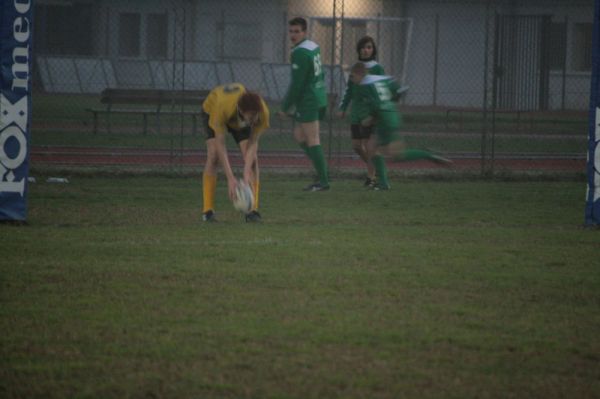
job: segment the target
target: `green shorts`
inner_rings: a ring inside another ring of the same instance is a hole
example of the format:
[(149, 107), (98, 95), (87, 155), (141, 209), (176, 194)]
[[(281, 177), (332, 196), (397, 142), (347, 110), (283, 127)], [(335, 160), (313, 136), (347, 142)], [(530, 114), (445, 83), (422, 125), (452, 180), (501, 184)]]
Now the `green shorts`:
[(310, 108), (306, 107), (307, 108), (297, 108), (294, 114), (294, 118), (296, 122), (303, 123), (311, 122), (319, 120), (323, 120), (326, 114), (326, 107), (317, 108), (311, 107)]
[(396, 112), (381, 112), (377, 115), (376, 122), (378, 140), (378, 144), (382, 146), (386, 145), (401, 138), (398, 132), (402, 123), (401, 119)]
[(377, 129), (377, 142), (379, 146), (386, 146), (393, 142), (397, 141), (401, 139), (401, 137), (398, 131), (396, 130), (391, 130)]

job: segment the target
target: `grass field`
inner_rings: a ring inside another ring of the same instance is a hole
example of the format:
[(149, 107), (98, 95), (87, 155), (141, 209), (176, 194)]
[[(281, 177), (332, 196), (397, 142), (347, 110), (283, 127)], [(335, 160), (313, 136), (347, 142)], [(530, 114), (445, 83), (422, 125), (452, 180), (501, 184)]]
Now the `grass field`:
[(337, 180), (329, 193), (303, 193), (304, 180), (265, 176), (262, 183), (262, 225), (246, 225), (226, 200), (221, 179), (217, 202), (220, 223), (206, 226), (200, 222), (201, 190), (199, 178), (103, 177), (70, 176), (70, 184), (30, 184), (28, 226), (0, 225), (0, 398), (508, 398), (597, 398), (600, 391), (600, 231), (582, 229), (585, 182), (447, 182), (396, 180), (390, 192), (363, 192), (359, 180)]

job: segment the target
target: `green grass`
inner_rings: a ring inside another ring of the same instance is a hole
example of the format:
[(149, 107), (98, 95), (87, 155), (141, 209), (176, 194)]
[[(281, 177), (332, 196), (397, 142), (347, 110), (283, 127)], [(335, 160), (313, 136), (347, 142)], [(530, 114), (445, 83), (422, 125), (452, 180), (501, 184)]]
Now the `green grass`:
[(0, 397), (89, 398), (159, 397), (178, 398), (343, 398), (594, 397), (600, 390), (600, 281), (598, 231), (582, 229), (585, 182), (430, 182), (410, 180), (393, 181), (392, 192), (363, 192), (358, 180), (334, 180), (331, 192), (305, 193), (299, 190), (305, 181), (264, 176), (262, 184), (262, 225), (246, 225), (226, 200), (221, 178), (217, 200), (219, 224), (203, 225), (199, 220), (202, 194), (199, 178), (112, 178), (74, 175), (66, 185), (39, 183), (30, 185), (28, 227), (0, 225)]

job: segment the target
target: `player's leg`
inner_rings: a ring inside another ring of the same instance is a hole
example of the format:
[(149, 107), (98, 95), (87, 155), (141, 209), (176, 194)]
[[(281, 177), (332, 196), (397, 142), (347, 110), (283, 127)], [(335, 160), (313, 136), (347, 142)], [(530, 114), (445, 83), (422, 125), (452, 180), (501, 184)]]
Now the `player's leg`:
[(362, 138), (361, 125), (359, 124), (351, 124), (351, 142), (353, 151), (366, 163), (368, 164), (369, 160), (368, 158), (367, 149), (365, 145), (366, 143), (363, 137)]
[(307, 155), (308, 156), (307, 150), (308, 146), (307, 143), (307, 139), (305, 136), (303, 128), (301, 123), (296, 123), (294, 124), (293, 133), (294, 139)]
[(294, 135), (297, 142), (305, 145), (304, 150), (311, 161), (320, 181), (305, 187), (304, 191), (324, 191), (329, 189), (329, 181), (327, 164), (320, 141), (320, 121), (325, 115), (326, 107), (318, 108), (308, 107), (305, 109), (298, 110), (296, 114), (296, 126), (294, 131)]
[(319, 133), (320, 123), (317, 119), (316, 121), (301, 123), (300, 124), (304, 137), (306, 137), (307, 153), (312, 162), (320, 182), (310, 185), (304, 189), (307, 191), (323, 191), (329, 189), (329, 182), (327, 164), (322, 147), (320, 143), (320, 131)]
[(365, 154), (367, 169), (367, 179), (364, 186), (372, 187), (375, 183), (376, 178), (375, 175), (375, 168), (371, 160), (373, 154), (369, 142), (373, 134), (374, 129), (374, 125), (370, 125), (366, 126), (359, 125), (360, 131), (360, 138), (362, 142), (363, 147), (365, 150)]
[(368, 150), (368, 144), (369, 140), (364, 140), (365, 144), (366, 145), (364, 145), (367, 150), (367, 152), (366, 156), (368, 161), (367, 162), (367, 178), (365, 182), (365, 186), (370, 186), (375, 184), (376, 180), (376, 171), (374, 166), (371, 160), (371, 158), (370, 154)]
[(374, 180), (374, 176), (371, 172), (369, 165), (371, 165), (370, 158), (368, 152), (367, 145), (367, 141), (363, 136), (363, 132), (361, 124), (351, 124), (351, 142), (353, 151), (363, 160), (367, 166), (367, 178), (364, 184), (365, 186), (369, 186)]
[(385, 134), (379, 138), (380, 144), (386, 147), (387, 154), (395, 161), (404, 161), (429, 160), (438, 163), (447, 165), (452, 163), (450, 160), (426, 150), (411, 148), (407, 148), (403, 140), (401, 140), (398, 130), (401, 124), (399, 116), (394, 113), (382, 113), (379, 122), (384, 128)]
[(365, 183), (365, 187), (370, 188), (370, 189), (374, 188), (377, 182), (377, 177), (378, 175), (377, 170), (373, 161), (373, 157), (377, 154), (377, 142), (375, 134), (371, 134), (369, 138), (365, 141), (366, 155), (369, 161), (367, 165), (367, 169), (368, 177)]
[(203, 220), (209, 222), (216, 221), (215, 214), (215, 198), (217, 178), (218, 166), (219, 160), (215, 140), (215, 134), (208, 124), (209, 115), (203, 112), (202, 119), (206, 134), (206, 146), (207, 154), (202, 176), (203, 202)]
[(445, 165), (449, 165), (453, 163), (452, 161), (440, 155), (431, 152), (426, 150), (414, 148), (407, 148), (403, 142), (395, 142), (390, 144), (388, 152), (394, 161), (405, 161), (428, 160), (440, 164)]
[(387, 146), (381, 144), (379, 137), (373, 134), (368, 143), (369, 153), (372, 164), (375, 170), (376, 182), (372, 187), (375, 190), (389, 190), (391, 186), (389, 181), (385, 159), (385, 154), (387, 150)]
[(218, 166), (219, 161), (216, 149), (215, 137), (206, 139), (207, 152), (205, 166), (203, 172), (203, 221), (216, 221), (215, 216), (215, 197), (217, 180)]

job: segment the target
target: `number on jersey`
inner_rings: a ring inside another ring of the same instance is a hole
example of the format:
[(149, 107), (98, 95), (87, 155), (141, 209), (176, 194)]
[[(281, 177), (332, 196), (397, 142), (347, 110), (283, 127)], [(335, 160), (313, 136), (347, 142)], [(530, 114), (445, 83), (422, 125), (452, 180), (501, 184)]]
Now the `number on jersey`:
[(389, 101), (392, 99), (392, 94), (387, 84), (383, 82), (379, 81), (374, 83), (380, 102)]
[(322, 72), (322, 66), (321, 57), (320, 53), (318, 53), (313, 57), (314, 67), (314, 75), (316, 76), (320, 76)]

